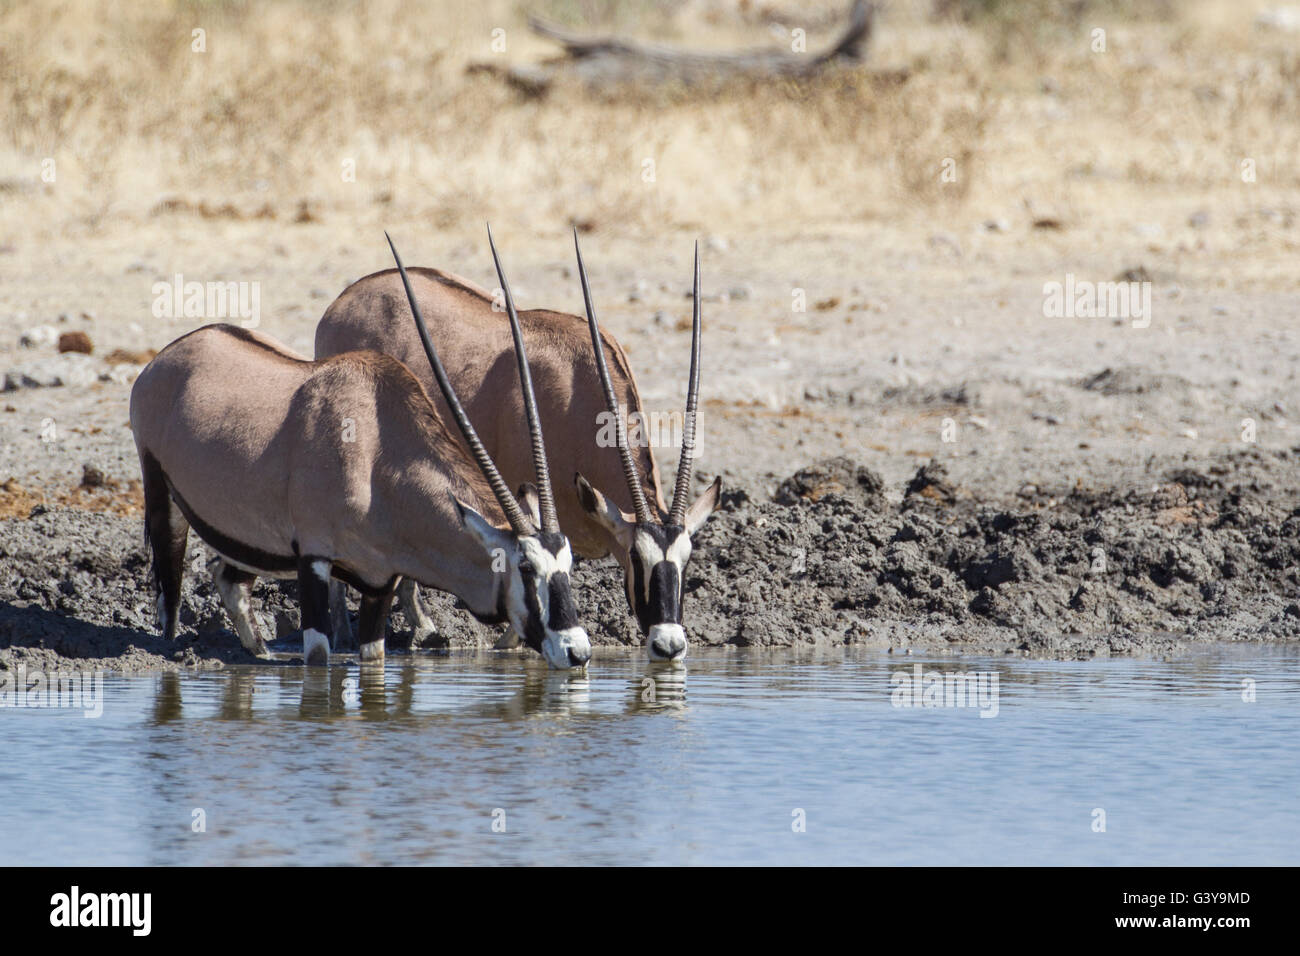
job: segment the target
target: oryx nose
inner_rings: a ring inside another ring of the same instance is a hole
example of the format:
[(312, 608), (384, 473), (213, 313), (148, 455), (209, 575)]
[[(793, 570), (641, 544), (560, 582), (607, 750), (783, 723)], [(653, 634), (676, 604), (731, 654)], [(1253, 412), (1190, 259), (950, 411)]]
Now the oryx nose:
[(552, 654), (548, 656), (553, 666), (563, 668), (584, 667), (592, 656), (591, 645), (585, 630), (580, 627), (574, 627), (558, 633), (553, 637)]
[(648, 638), (648, 644), (652, 657), (659, 659), (671, 660), (684, 656), (687, 645), (684, 629), (680, 625), (672, 624), (652, 625)]

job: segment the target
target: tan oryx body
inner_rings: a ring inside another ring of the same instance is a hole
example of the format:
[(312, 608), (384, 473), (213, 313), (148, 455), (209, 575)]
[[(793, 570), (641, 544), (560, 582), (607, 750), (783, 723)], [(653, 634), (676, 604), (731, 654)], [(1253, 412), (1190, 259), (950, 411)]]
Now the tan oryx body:
[[(720, 479), (687, 511), (696, 402), (698, 394), (698, 263), (692, 373), (682, 461), (672, 507), (663, 501), (658, 466), (644, 430), (635, 426), (647, 417), (625, 352), (611, 336), (599, 331), (588, 299), (588, 319), (547, 309), (520, 312), (552, 472), (575, 481), (560, 480), (555, 500), (560, 523), (577, 553), (589, 558), (614, 553), (624, 570), (629, 602), (654, 659), (680, 658), (687, 646), (681, 620), (682, 574), (690, 553), (690, 534), (718, 507)], [(522, 480), (531, 466), (522, 443), (519, 397), (511, 386), (511, 329), (501, 311), (494, 309), (492, 294), (466, 279), (435, 269), (408, 269), (414, 293), (447, 362), (448, 373), (475, 426), (508, 481)], [(424, 367), (412, 362), (421, 345), (413, 330), (393, 317), (403, 306), (401, 278), (389, 269), (353, 282), (327, 309), (316, 331), (315, 349), (318, 360), (359, 348), (383, 351), (408, 364), (428, 383)], [(404, 608), (420, 632), (431, 628), (410, 587), (402, 592)]]
[[(557, 478), (556, 506), (560, 522), (576, 553), (589, 558), (604, 557), (618, 546), (612, 535), (583, 509), (571, 481), (575, 467), (600, 487), (609, 487), (616, 503), (629, 512), (633, 508), (616, 449), (596, 444), (607, 411), (585, 319), (549, 310), (522, 310), (518, 315), (526, 339), (551, 471)], [(407, 267), (413, 289), (454, 385), (477, 431), (511, 488), (530, 478), (532, 467), (513, 357), (510, 328), (504, 312), (493, 310), (491, 294), (465, 279), (431, 268)], [(436, 393), (415, 327), (397, 318), (407, 309), (400, 277), (394, 268), (367, 276), (350, 285), (326, 310), (316, 330), (315, 351), (318, 360), (361, 348), (384, 352), (414, 369), (432, 394)], [(620, 406), (630, 412), (642, 410), (636, 384), (622, 348), (607, 334), (603, 337)], [(643, 481), (656, 501), (661, 501), (659, 470), (649, 446), (632, 449)]]
[[(142, 464), (147, 532), (153, 552), (161, 625), (168, 637), (175, 635), (185, 543), (190, 527), (222, 557), (217, 573), (219, 590), (245, 646), (259, 654), (266, 649), (248, 617), (248, 588), (255, 575), (298, 576), (303, 615), (304, 657), (309, 663), (328, 658), (330, 630), (327, 593), (331, 575), (362, 591), (361, 652), (363, 659), (383, 657), (383, 633), (395, 586), (403, 577), (454, 594), (484, 620), (508, 620), (522, 638), (559, 668), (585, 664), (591, 653), (587, 636), (577, 624), (569, 589), (570, 550), (546, 504), (550, 476), (537, 472), (540, 488), (524, 493), (524, 506), (510, 492), (458, 408), (454, 392), (444, 417), (406, 364), (379, 352), (354, 351), (313, 363), (262, 334), (217, 324), (196, 330), (168, 346), (142, 371), (131, 392), (131, 423)], [(421, 361), (439, 368), (431, 343)], [(519, 351), (519, 378), (526, 378), (526, 357)], [(523, 438), (541, 448), (540, 429)], [(410, 326), (409, 314), (393, 318)]]

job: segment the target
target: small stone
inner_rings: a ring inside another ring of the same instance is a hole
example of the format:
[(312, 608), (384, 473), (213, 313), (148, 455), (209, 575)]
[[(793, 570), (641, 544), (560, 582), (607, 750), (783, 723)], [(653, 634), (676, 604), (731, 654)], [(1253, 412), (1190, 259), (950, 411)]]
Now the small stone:
[(35, 348), (54, 343), (58, 340), (59, 332), (51, 325), (41, 325), (30, 329), (20, 335), (19, 344), (21, 348)]
[(83, 354), (68, 353), (62, 355), (43, 358), (16, 366), (5, 372), (3, 392), (26, 388), (77, 386), (92, 385), (100, 379), (93, 360)]
[(93, 345), (90, 338), (85, 332), (77, 331), (64, 333), (59, 336), (57, 348), (60, 353), (74, 352), (88, 355), (93, 353)]
[(106, 477), (103, 471), (98, 467), (89, 463), (83, 463), (83, 474), (81, 482), (81, 487), (88, 488), (98, 488), (105, 487), (107, 483)]
[(1147, 269), (1140, 265), (1135, 267), (1129, 268), (1123, 271), (1116, 277), (1116, 281), (1129, 282), (1151, 282), (1151, 276)]

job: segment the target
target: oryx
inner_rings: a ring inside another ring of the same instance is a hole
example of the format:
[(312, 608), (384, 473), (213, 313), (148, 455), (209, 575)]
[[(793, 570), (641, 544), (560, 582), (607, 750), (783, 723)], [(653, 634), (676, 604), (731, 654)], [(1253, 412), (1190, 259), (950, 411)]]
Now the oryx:
[[(398, 580), (406, 579), (454, 593), (482, 620), (505, 621), (556, 669), (585, 665), (591, 654), (588, 636), (578, 622), (570, 588), (571, 548), (559, 527), (523, 338), (515, 328), (517, 373), (537, 484), (515, 497), (472, 426), (440, 361), (401, 263), (393, 247), (418, 339), (444, 402), (436, 405), (409, 367), (388, 354), (360, 350), (313, 362), (259, 333), (228, 325), (210, 325), (191, 332), (166, 347), (140, 374), (131, 392), (130, 419), (142, 465), (146, 531), (151, 547), (161, 629), (169, 639), (176, 634), (183, 560), (190, 526), (219, 556), (217, 586), (245, 647), (257, 654), (267, 652), (248, 615), (249, 588), (256, 575), (298, 578), (302, 609), (303, 653), (306, 663), (328, 662), (331, 631), (327, 592), (332, 575), (361, 591), (360, 655), (363, 660), (383, 659), (387, 615)], [(392, 321), (413, 324), (392, 309)]]
[[(691, 362), (680, 460), (671, 505), (664, 505), (657, 466), (649, 442), (628, 441), (628, 419), (645, 418), (636, 384), (622, 347), (598, 327), (576, 233), (574, 239), (587, 318), (546, 310), (524, 311), (516, 321), (508, 290), (503, 297), (512, 324), (502, 322), (491, 293), (456, 275), (425, 267), (409, 270), (415, 295), (441, 343), (455, 387), (466, 397), (468, 412), (506, 478), (514, 482), (531, 464), (520, 446), (520, 399), (508, 388), (510, 333), (521, 324), (529, 337), (532, 373), (539, 386), (539, 410), (549, 437), (550, 468), (574, 476), (574, 488), (555, 497), (560, 524), (581, 556), (599, 557), (612, 552), (623, 567), (627, 598), (653, 660), (683, 657), (687, 643), (682, 621), (683, 574), (691, 553), (691, 536), (720, 504), (721, 478), (690, 504), (699, 387), (701, 322), (699, 249), (695, 249)], [(327, 309), (316, 330), (315, 349), (318, 360), (359, 348), (382, 351), (410, 364), (420, 345), (409, 327), (393, 321), (401, 281), (397, 272), (387, 269), (355, 281)], [(403, 607), (420, 632), (432, 629), (411, 587), (399, 592)], [(601, 424), (612, 416), (616, 438)]]

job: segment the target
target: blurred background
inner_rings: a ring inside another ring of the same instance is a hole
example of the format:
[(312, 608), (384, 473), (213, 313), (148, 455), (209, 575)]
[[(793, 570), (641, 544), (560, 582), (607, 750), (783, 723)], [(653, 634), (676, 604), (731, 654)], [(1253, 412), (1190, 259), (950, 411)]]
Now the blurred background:
[[(309, 354), (316, 319), (347, 282), (389, 265), (381, 231), (390, 228), (409, 263), (443, 267), (494, 287), (482, 224), (492, 221), (521, 304), (580, 311), (568, 230), (581, 230), (604, 321), (628, 349), (648, 406), (678, 408), (685, 386), (690, 242), (704, 239), (709, 470), (768, 486), (805, 460), (845, 452), (899, 481), (936, 454), (988, 495), (1013, 493), (1020, 483), (1131, 478), (1130, 465), (1238, 444), (1242, 416), (1268, 424), (1259, 441), (1292, 444), (1300, 163), (1300, 8), (1232, 0), (897, 0), (875, 4), (857, 56), (811, 65), (851, 27), (848, 0), (511, 0), (125, 3), (101, 0), (32, 3), (0, 1), (0, 354), (10, 372), (6, 470), (31, 482), (80, 476), (80, 449), (25, 465), (45, 417), (71, 417), (108, 472), (136, 470), (122, 427), (131, 369), (200, 320), (155, 318), (152, 287), (171, 278), (259, 283), (262, 330)], [(596, 69), (529, 25), (530, 14), (561, 30), (688, 52), (757, 52), (754, 70)], [(1043, 284), (1066, 279), (1151, 281), (1155, 322), (1142, 331), (1115, 320), (1045, 318)], [(50, 371), (57, 335), (82, 331), (92, 348), (83, 392), (67, 390), (76, 375)], [(971, 442), (940, 443), (943, 420), (952, 418)]]
[[(560, 71), (543, 95), (522, 91), (492, 71), (538, 64), (561, 53), (559, 45), (528, 30), (528, 12), (580, 31), (700, 50), (785, 49), (801, 29), (810, 56), (834, 42), (847, 24), (848, 0), (536, 0), (532, 2), (192, 2), (145, 4), (74, 0), (0, 5), (4, 199), (21, 210), (28, 225), (61, 233), (179, 214), (292, 223), (298, 217), (343, 217), (352, 222), (422, 221), (439, 230), (480, 227), (485, 217), (537, 232), (575, 221), (611, 233), (760, 229), (793, 235), (884, 220), (1019, 218), (1028, 202), (1086, 229), (1113, 223), (1139, 197), (1153, 222), (1193, 193), (1235, 229), (1222, 253), (1259, 240), (1263, 225), (1236, 221), (1244, 204), (1231, 196), (1241, 158), (1256, 158), (1261, 200), (1300, 185), (1296, 117), (1300, 10), (1221, 0), (898, 0), (880, 5), (860, 68), (827, 71), (806, 82), (759, 75), (700, 92), (671, 83), (591, 89)], [(57, 187), (40, 184), (40, 161), (58, 159)], [(937, 175), (943, 157), (957, 161), (955, 185)], [(654, 189), (642, 181), (645, 158), (656, 160)], [(355, 162), (355, 183), (341, 175), (346, 158)], [(204, 30), (204, 52), (194, 52), (193, 30)]]

